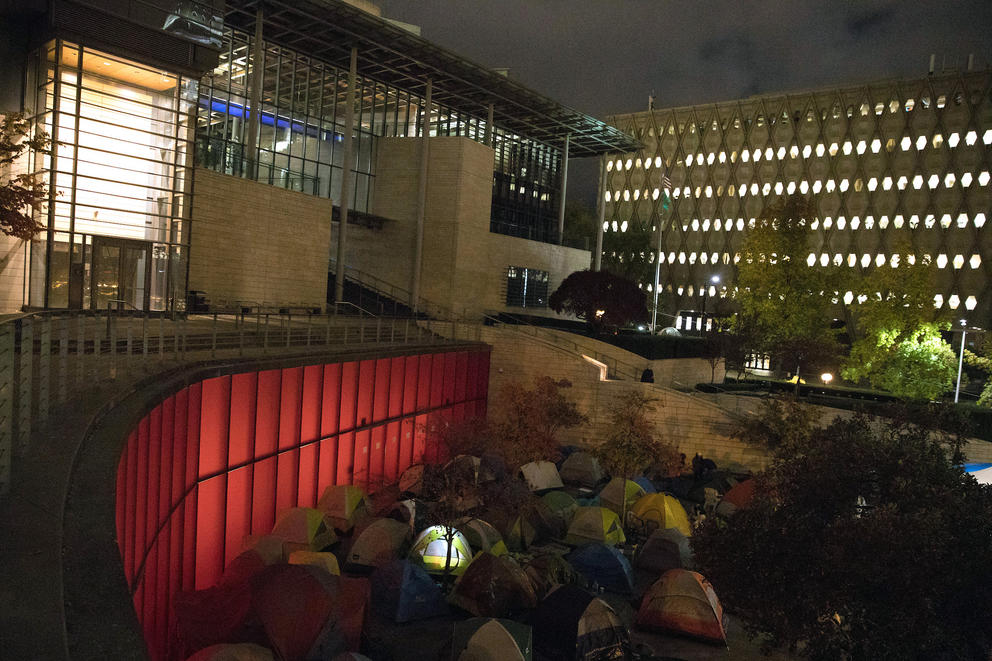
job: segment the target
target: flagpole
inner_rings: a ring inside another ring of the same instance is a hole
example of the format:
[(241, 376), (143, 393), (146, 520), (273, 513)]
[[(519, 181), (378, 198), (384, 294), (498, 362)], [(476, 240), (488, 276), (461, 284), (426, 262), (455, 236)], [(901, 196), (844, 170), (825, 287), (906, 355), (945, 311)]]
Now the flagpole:
[[(662, 251), (662, 237), (663, 219), (661, 214), (659, 214), (656, 228), (657, 240), (655, 258), (655, 268), (653, 292), (653, 296), (654, 302), (650, 329), (652, 334), (656, 333), (656, 329), (658, 309), (660, 280), (660, 266)], [(662, 201), (662, 214), (670, 205), (670, 200), (669, 191), (671, 187), (671, 182), (667, 175), (667, 166), (662, 176), (662, 184), (664, 193), (664, 197)]]

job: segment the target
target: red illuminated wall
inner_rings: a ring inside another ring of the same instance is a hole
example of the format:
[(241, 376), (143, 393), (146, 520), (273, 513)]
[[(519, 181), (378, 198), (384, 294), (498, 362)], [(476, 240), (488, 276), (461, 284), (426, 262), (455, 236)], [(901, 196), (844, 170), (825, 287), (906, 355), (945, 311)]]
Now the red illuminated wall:
[(355, 483), (371, 490), (394, 481), (405, 468), (438, 451), (427, 446), (424, 430), (429, 414), (455, 420), (485, 415), (489, 365), (487, 349), (407, 356), (240, 373), (208, 379), (184, 388), (155, 407), (129, 435), (117, 470), (116, 529), (124, 570), (152, 657), (167, 656), (171, 605), (178, 591), (207, 588), (219, 578), (226, 563), (237, 555), (247, 534), (268, 534), (280, 509), (314, 505), (326, 485)]

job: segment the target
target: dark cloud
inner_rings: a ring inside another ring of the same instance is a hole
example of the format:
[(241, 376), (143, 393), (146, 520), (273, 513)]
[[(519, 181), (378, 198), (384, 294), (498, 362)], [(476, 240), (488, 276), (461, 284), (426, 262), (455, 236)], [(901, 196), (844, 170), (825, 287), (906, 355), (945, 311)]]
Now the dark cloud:
[(890, 6), (886, 8), (870, 11), (863, 14), (849, 17), (846, 22), (848, 28), (856, 37), (864, 36), (871, 33), (876, 33), (886, 27), (895, 12), (894, 8)]

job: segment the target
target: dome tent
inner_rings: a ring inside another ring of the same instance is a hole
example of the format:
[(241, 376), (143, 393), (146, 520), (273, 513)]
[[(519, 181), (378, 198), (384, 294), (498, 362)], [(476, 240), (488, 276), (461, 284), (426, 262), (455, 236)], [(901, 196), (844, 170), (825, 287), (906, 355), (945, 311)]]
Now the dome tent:
[(396, 560), (375, 570), (371, 577), (372, 603), (376, 611), (398, 623), (402, 623), (449, 613), (448, 606), (439, 588), (423, 569), (407, 560)]
[(532, 628), (511, 620), (481, 617), (475, 617), (455, 624), (453, 628), (451, 661), (460, 661), (496, 660), (503, 661), (532, 661)]
[(477, 616), (503, 617), (535, 606), (537, 601), (533, 586), (527, 575), (514, 560), (507, 556), (498, 557), (486, 552), (479, 553), (465, 571), (458, 579), (453, 590), (449, 596), (449, 603)]
[(569, 554), (566, 558), (570, 564), (588, 580), (616, 593), (628, 594), (633, 591), (633, 573), (630, 563), (624, 555), (615, 547), (600, 543), (581, 546)]
[(635, 502), (628, 515), (628, 524), (646, 536), (657, 529), (676, 528), (686, 536), (691, 535), (688, 517), (685, 509), (675, 497), (663, 493), (645, 494)]
[(683, 569), (673, 569), (666, 572), (645, 593), (636, 618), (637, 625), (643, 628), (670, 631), (713, 642), (726, 643), (726, 635), (723, 623), (723, 609), (710, 583), (701, 574)]
[(600, 659), (618, 659), (629, 658), (630, 650), (629, 633), (618, 616), (606, 602), (574, 585), (563, 585), (552, 590), (538, 606), (532, 616), (535, 648), (542, 654), (550, 659), (565, 661), (594, 661)]
[(617, 514), (611, 510), (601, 507), (591, 507), (579, 507), (568, 530), (565, 540), (567, 544), (577, 546), (599, 542), (611, 544), (616, 544), (627, 541)]
[(612, 510), (621, 516), (630, 511), (633, 504), (646, 493), (645, 489), (635, 481), (614, 477), (602, 490), (599, 495), (601, 506)]
[(409, 527), (404, 523), (388, 518), (375, 520), (361, 530), (356, 536), (347, 557), (347, 564), (349, 568), (367, 568), (380, 566), (400, 557), (401, 552), (408, 539), (409, 533)]
[(572, 452), (563, 462), (559, 471), (562, 481), (568, 484), (583, 487), (589, 489), (593, 489), (606, 477), (596, 457), (592, 453), (584, 451)]
[(454, 528), (449, 529), (439, 524), (428, 528), (421, 532), (414, 541), (408, 555), (410, 559), (421, 566), (430, 574), (444, 574), (447, 566), (449, 574), (458, 575), (465, 571), (472, 559), (472, 551), (469, 542), (461, 532)]
[(654, 573), (659, 576), (669, 569), (693, 569), (693, 554), (687, 537), (675, 528), (666, 528), (654, 531), (644, 544), (639, 548), (634, 563), (637, 568)]
[(317, 508), (322, 511), (335, 528), (342, 531), (349, 531), (361, 516), (367, 512), (367, 504), (365, 492), (361, 488), (351, 485), (330, 485), (325, 489), (318, 502)]

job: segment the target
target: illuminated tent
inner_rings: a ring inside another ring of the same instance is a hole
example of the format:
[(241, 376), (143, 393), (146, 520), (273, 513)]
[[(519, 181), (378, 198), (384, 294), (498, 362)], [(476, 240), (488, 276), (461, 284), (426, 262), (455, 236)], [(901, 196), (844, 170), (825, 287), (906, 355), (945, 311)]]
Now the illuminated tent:
[(601, 505), (623, 516), (624, 512), (629, 512), (633, 504), (647, 492), (636, 482), (618, 477), (614, 477), (602, 490), (599, 495)]
[(331, 485), (326, 488), (317, 504), (317, 508), (322, 511), (333, 526), (339, 530), (346, 531), (350, 530), (356, 522), (367, 510), (366, 496), (363, 490), (356, 486), (350, 485)]
[(572, 496), (563, 491), (550, 491), (542, 496), (542, 500), (548, 508), (556, 520), (558, 529), (562, 532), (556, 536), (562, 536), (570, 524), (578, 508), (578, 503)]
[(357, 534), (348, 554), (346, 563), (349, 567), (368, 568), (380, 566), (400, 557), (404, 546), (408, 540), (410, 529), (407, 524), (388, 518), (375, 520)]
[(617, 593), (629, 594), (633, 589), (633, 573), (630, 563), (620, 550), (615, 547), (600, 543), (579, 547), (568, 555), (567, 559), (573, 567), (591, 582)]
[(668, 528), (675, 528), (687, 536), (692, 535), (687, 514), (684, 508), (676, 498), (670, 495), (662, 493), (644, 495), (633, 504), (628, 517), (628, 523), (644, 535), (650, 535), (654, 530)]
[(647, 629), (669, 631), (714, 642), (726, 643), (726, 636), (723, 624), (723, 610), (710, 583), (701, 574), (683, 569), (673, 569), (666, 572), (645, 593), (636, 618), (637, 626)]
[(397, 623), (402, 623), (446, 614), (450, 611), (444, 597), (437, 585), (423, 569), (407, 560), (396, 560), (375, 570), (372, 575), (371, 584), (373, 609)]
[(337, 558), (334, 553), (328, 552), (300, 551), (295, 551), (290, 554), (288, 560), (289, 564), (309, 566), (317, 567), (332, 575), (339, 576), (341, 572)]
[(238, 643), (236, 644), (217, 644), (203, 649), (188, 657), (186, 661), (276, 661), (272, 651), (259, 645), (248, 643)]
[(449, 597), (449, 602), (476, 616), (498, 617), (507, 616), (536, 606), (537, 600), (533, 586), (526, 574), (515, 561), (508, 556), (497, 557), (485, 551), (476, 556), (468, 567), (458, 579)]
[(457, 575), (463, 573), (471, 561), (472, 557), (471, 547), (465, 536), (458, 529), (451, 528), (450, 543), (444, 526), (436, 525), (428, 528), (421, 532), (414, 541), (408, 555), (411, 560), (424, 568), (430, 574), (443, 574), (447, 564), (450, 574)]
[(725, 517), (730, 517), (739, 510), (748, 507), (753, 499), (755, 494), (755, 479), (749, 479), (739, 483), (728, 490), (716, 506), (716, 513)]
[(590, 489), (594, 488), (606, 477), (597, 459), (593, 454), (583, 451), (579, 451), (571, 454), (564, 460), (559, 470), (561, 479), (565, 483)]
[(452, 661), (532, 661), (532, 632), (531, 627), (510, 620), (481, 617), (476, 617), (454, 624), (452, 641)]
[(486, 521), (478, 518), (466, 518), (457, 522), (457, 526), (463, 533), (468, 540), (473, 550), (489, 552), (497, 556), (507, 553), (507, 547), (497, 529)]
[(526, 482), (531, 491), (540, 492), (564, 487), (555, 464), (549, 461), (537, 461), (525, 464), (520, 467), (520, 474)]
[(564, 541), (568, 544), (576, 546), (601, 542), (613, 545), (624, 542), (626, 538), (617, 514), (611, 510), (601, 507), (591, 507), (578, 507)]
[(638, 568), (652, 573), (659, 576), (669, 569), (691, 569), (693, 565), (693, 554), (687, 537), (675, 528), (667, 528), (654, 531), (643, 545), (639, 548), (633, 564)]
[(296, 507), (285, 510), (280, 513), (270, 534), (283, 540), (285, 553), (289, 553), (296, 550), (305, 550), (320, 551), (337, 541), (337, 537), (332, 529), (328, 527), (324, 519), (324, 513), (316, 508)]
[(574, 585), (566, 585), (553, 589), (539, 605), (532, 616), (535, 648), (546, 658), (563, 661), (598, 661), (602, 659), (629, 659), (631, 651), (628, 631), (613, 609), (604, 601)]

